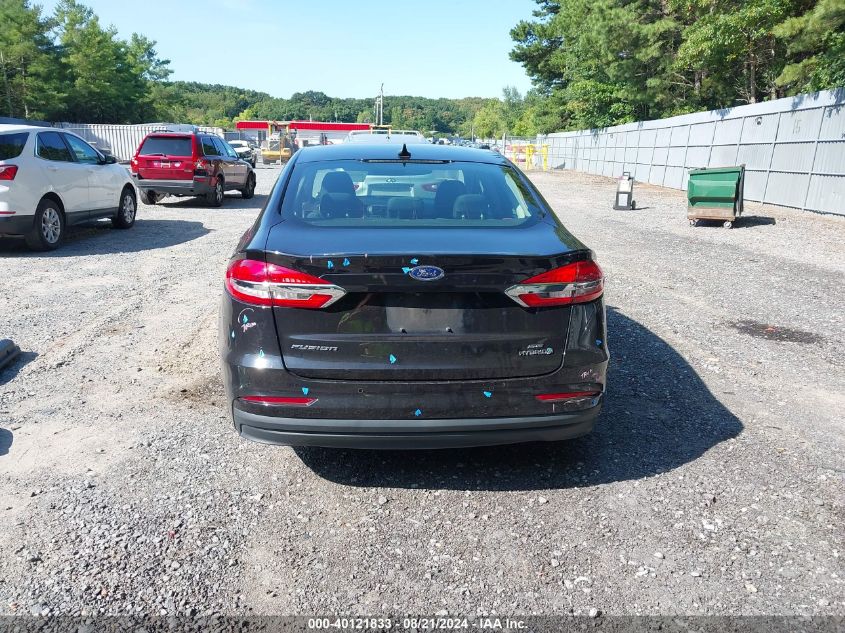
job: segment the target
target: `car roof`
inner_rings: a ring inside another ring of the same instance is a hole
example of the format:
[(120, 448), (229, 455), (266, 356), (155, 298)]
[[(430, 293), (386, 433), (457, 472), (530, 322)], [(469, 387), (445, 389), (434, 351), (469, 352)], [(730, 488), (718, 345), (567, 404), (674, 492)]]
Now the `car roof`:
[(0, 133), (15, 132), (29, 132), (52, 131), (67, 131), (60, 128), (47, 127), (41, 126), (34, 126), (15, 124), (0, 124)]
[[(314, 162), (340, 160), (385, 160), (398, 159), (402, 146), (398, 144), (366, 144), (344, 143), (342, 144), (313, 146), (301, 149), (297, 154), (297, 160), (303, 162)], [(490, 151), (470, 148), (429, 144), (406, 145), (412, 160), (440, 160), (483, 163), (508, 164), (508, 160), (501, 155)]]
[(188, 137), (197, 135), (201, 135), (214, 136), (213, 134), (208, 134), (200, 132), (181, 132), (159, 131), (154, 131), (147, 134), (147, 137), (157, 136), (168, 137)]

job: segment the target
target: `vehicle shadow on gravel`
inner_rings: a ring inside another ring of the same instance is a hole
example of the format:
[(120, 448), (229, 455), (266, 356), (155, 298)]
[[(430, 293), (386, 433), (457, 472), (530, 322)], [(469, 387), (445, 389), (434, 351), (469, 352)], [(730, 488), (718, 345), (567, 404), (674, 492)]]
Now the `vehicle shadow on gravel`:
[(10, 448), (13, 442), (13, 433), (6, 429), (0, 428), (0, 458), (8, 453)]
[(216, 212), (224, 212), (228, 209), (247, 209), (254, 210), (262, 208), (268, 195), (256, 193), (251, 199), (243, 199), (240, 194), (227, 192), (221, 207), (209, 207), (207, 203), (201, 199), (193, 197), (167, 197), (157, 203), (157, 206), (169, 208), (204, 208)]
[(48, 252), (31, 252), (22, 239), (0, 238), (0, 258), (27, 256), (52, 258), (139, 252), (175, 246), (201, 237), (211, 232), (201, 222), (184, 220), (145, 219), (139, 218), (133, 228), (125, 231), (113, 229), (108, 221), (69, 227), (64, 241), (57, 250)]
[(24, 366), (35, 360), (38, 356), (38, 352), (23, 351), (8, 365), (0, 369), (0, 387), (12, 381), (19, 373)]
[(603, 411), (592, 434), (569, 442), (531, 444), (452, 451), (338, 451), (314, 448), (296, 448), (296, 453), (316, 474), (336, 483), (355, 486), (472, 490), (542, 490), (589, 486), (619, 481), (634, 480), (666, 472), (693, 461), (718, 444), (739, 434), (743, 428), (741, 422), (714, 397), (690, 365), (668, 344), (645, 327), (611, 308), (608, 312), (608, 338), (612, 355), (608, 379), (608, 390)]

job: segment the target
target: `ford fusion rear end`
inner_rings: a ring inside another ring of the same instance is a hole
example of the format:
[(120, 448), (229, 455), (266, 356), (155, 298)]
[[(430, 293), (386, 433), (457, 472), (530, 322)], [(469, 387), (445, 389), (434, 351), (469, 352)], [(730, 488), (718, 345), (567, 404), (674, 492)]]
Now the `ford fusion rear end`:
[(607, 360), (602, 273), (588, 249), (564, 229), (526, 179), (505, 160), (487, 152), (414, 145), (411, 156), (397, 157), (395, 147), (339, 147), (303, 151), (289, 163), (260, 218), (242, 241), (227, 268), (221, 321), (221, 347), (227, 391), (237, 431), (251, 439), (278, 444), (383, 448), (432, 448), (565, 439), (589, 432), (602, 404)]

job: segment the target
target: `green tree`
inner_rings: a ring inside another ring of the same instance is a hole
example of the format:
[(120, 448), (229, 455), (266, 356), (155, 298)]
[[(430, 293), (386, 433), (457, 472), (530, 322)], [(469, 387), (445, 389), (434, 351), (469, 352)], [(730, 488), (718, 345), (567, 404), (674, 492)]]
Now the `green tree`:
[(473, 122), (476, 136), (484, 138), (497, 138), (508, 132), (505, 116), (504, 109), (502, 102), (494, 100), (482, 107), (475, 115)]
[(666, 73), (680, 37), (680, 24), (667, 10), (664, 0), (571, 0), (559, 3), (537, 0), (542, 8), (534, 14), (541, 21), (520, 23), (511, 34), (517, 44), (511, 54), (512, 59), (524, 63), (539, 92), (547, 97), (554, 95), (565, 111), (561, 117), (573, 125), (593, 127), (625, 122), (637, 117), (647, 118), (676, 103), (675, 89)]
[(806, 91), (815, 91), (836, 86), (845, 86), (845, 0), (819, 0), (817, 4), (802, 15), (788, 18), (774, 29), (774, 36), (787, 47), (788, 61), (775, 82), (791, 94)]
[[(777, 97), (775, 80), (782, 70), (784, 63), (784, 47), (775, 39), (774, 28), (795, 10), (794, 0), (747, 0), (737, 3), (730, 0), (683, 0), (697, 19), (684, 30), (682, 44), (677, 53), (675, 68), (689, 70), (720, 83), (727, 89), (720, 92), (735, 102), (755, 103), (765, 96)], [(722, 106), (733, 105), (729, 102), (715, 104)]]
[(143, 95), (140, 83), (132, 74), (126, 45), (117, 38), (115, 29), (102, 29), (97, 17), (91, 9), (72, 0), (62, 0), (57, 7), (56, 14), (63, 60), (67, 70), (68, 95), (65, 113), (71, 121), (102, 122), (130, 122), (134, 105)]
[(128, 79), (133, 85), (134, 91), (141, 94), (134, 106), (130, 116), (133, 121), (149, 121), (153, 119), (167, 119), (175, 101), (172, 92), (167, 90), (165, 83), (172, 72), (169, 67), (169, 60), (161, 60), (155, 50), (156, 42), (134, 32), (126, 46), (126, 53), (131, 75)]
[(532, 19), (519, 22), (510, 33), (515, 44), (510, 58), (523, 64), (535, 86), (537, 97), (525, 105), (519, 120), (521, 129), (598, 127), (704, 109), (720, 108), (782, 96), (786, 93), (837, 87), (845, 82), (845, 0), (538, 0)]
[(28, 0), (0, 0), (0, 90), (0, 111), (10, 117), (49, 119), (62, 113), (65, 96), (62, 87), (62, 66), (58, 52), (52, 41), (49, 32), (53, 25), (51, 20), (42, 16), (40, 6), (31, 6)]

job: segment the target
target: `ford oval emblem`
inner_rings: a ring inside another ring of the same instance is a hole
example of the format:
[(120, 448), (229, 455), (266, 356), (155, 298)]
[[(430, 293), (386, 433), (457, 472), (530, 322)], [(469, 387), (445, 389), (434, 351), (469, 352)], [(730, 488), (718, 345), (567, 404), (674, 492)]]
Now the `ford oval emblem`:
[(438, 280), (444, 277), (444, 270), (436, 266), (422, 265), (413, 268), (408, 272), (409, 276), (419, 281), (433, 281)]

